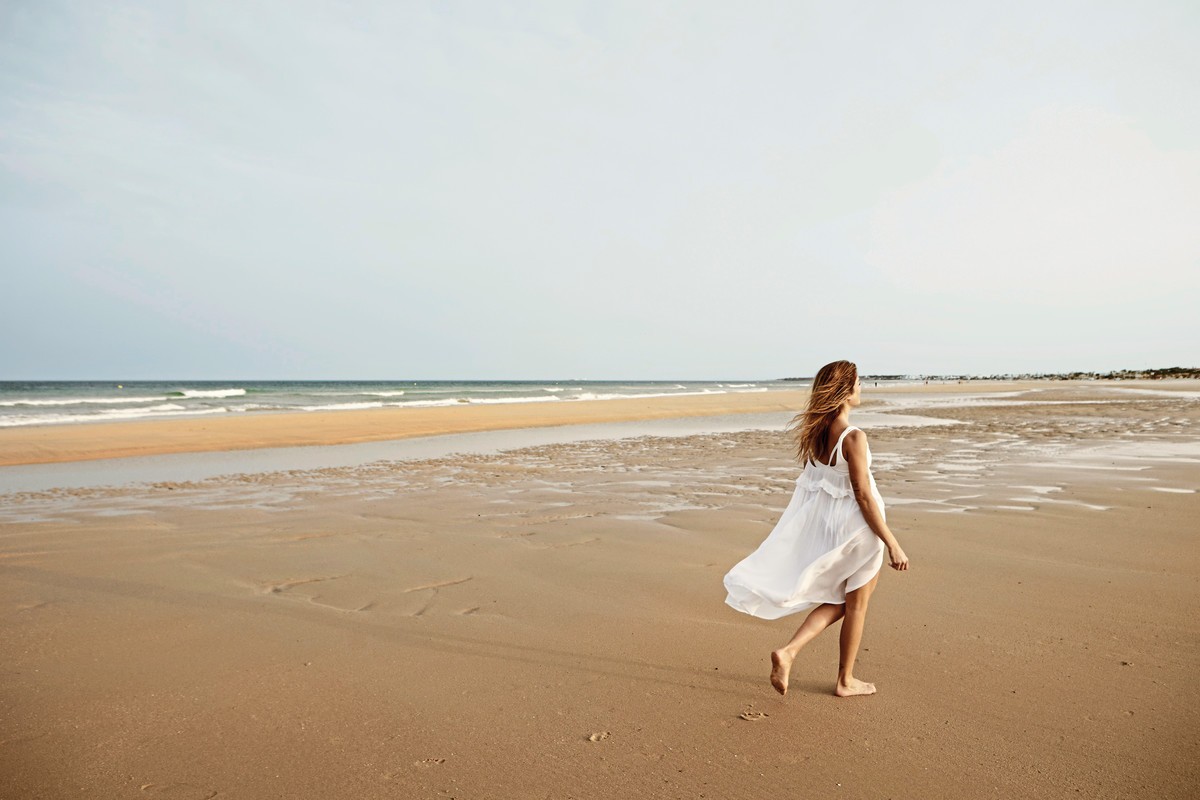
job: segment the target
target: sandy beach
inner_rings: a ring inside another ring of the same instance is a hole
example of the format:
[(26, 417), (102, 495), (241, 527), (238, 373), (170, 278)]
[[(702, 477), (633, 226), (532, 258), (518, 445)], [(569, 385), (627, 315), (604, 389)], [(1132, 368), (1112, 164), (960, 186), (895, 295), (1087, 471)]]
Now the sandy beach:
[[(1176, 381), (1114, 385), (1064, 382), (943, 385), (876, 391), (865, 385), (863, 411), (941, 421), (868, 429), (889, 521), (913, 561), (909, 574), (885, 571), (872, 604), (857, 673), (880, 686), (876, 697), (840, 700), (832, 695), (838, 639), (829, 631), (798, 658), (787, 698), (770, 688), (768, 655), (801, 620), (758, 621), (724, 607), (721, 576), (764, 537), (789, 499), (798, 470), (782, 430), (756, 430), (564, 442), (488, 453), (110, 487), (0, 494), (0, 796), (18, 798), (629, 798), (759, 798), (779, 792), (817, 798), (1193, 797), (1200, 785), (1200, 692), (1191, 672), (1200, 658), (1200, 385)], [(472, 431), (787, 411), (801, 407), (803, 393), (772, 393), (493, 407), (270, 415), (0, 431), (0, 466), (128, 456), (360, 442)]]

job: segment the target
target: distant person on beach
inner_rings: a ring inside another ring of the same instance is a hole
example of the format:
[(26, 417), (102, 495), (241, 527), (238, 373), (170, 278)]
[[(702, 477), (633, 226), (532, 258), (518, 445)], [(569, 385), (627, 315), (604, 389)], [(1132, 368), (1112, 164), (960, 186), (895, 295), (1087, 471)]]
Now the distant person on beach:
[(869, 599), (877, 583), (885, 552), (892, 569), (907, 571), (910, 562), (886, 523), (883, 503), (870, 470), (871, 456), (865, 432), (849, 424), (849, 412), (860, 405), (861, 385), (855, 364), (839, 360), (821, 368), (815, 376), (806, 410), (794, 418), (791, 426), (797, 442), (797, 456), (803, 467), (793, 497), (776, 526), (755, 552), (736, 565), (724, 578), (728, 604), (736, 610), (764, 619), (774, 619), (813, 609), (786, 645), (772, 652), (770, 681), (779, 694), (786, 694), (791, 666), (800, 649), (828, 627), (841, 619), (839, 669), (834, 693), (840, 697), (874, 694), (877, 687), (854, 677), (853, 670), (863, 631)]

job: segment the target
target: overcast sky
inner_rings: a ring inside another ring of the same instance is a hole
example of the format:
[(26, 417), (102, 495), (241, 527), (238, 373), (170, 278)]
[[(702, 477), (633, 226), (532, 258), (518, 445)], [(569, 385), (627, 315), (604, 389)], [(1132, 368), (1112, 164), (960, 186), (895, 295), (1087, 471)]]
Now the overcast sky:
[(982, 373), (1200, 365), (1200, 3), (1182, 2), (595, 2), (419, 2), (10, 0), (0, 13), (0, 378), (759, 378), (812, 374), (823, 362), (849, 357), (868, 373)]

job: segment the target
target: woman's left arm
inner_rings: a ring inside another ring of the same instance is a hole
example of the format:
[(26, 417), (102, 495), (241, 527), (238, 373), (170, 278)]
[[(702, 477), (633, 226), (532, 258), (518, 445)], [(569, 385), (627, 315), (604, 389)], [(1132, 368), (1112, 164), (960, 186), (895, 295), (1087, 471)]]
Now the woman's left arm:
[(907, 570), (909, 563), (907, 556), (890, 530), (871, 490), (871, 483), (868, 465), (868, 450), (866, 434), (858, 429), (852, 431), (845, 437), (842, 450), (846, 460), (855, 498), (869, 527), (884, 543), (888, 550), (890, 566), (897, 570)]

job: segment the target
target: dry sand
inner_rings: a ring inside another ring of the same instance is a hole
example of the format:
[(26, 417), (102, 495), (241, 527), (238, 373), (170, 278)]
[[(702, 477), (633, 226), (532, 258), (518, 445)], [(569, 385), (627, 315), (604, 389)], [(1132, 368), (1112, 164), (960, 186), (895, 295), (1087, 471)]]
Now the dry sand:
[(1199, 640), (1200, 405), (1193, 394), (1137, 395), (1090, 385), (1043, 385), (1033, 393), (947, 406), (950, 392), (980, 393), (970, 385), (888, 397), (909, 412), (960, 420), (961, 426), (870, 430), (876, 476), (913, 571), (885, 574), (872, 604), (857, 672), (881, 688), (876, 697), (839, 700), (831, 695), (837, 660), (835, 631), (828, 632), (797, 659), (787, 698), (770, 689), (767, 656), (801, 620), (757, 621), (724, 607), (721, 575), (764, 537), (790, 496), (796, 469), (782, 434), (763, 431), (551, 445), (496, 454), (138, 487), (20, 494), (0, 499), (0, 648), (0, 797), (758, 798), (782, 791), (801, 797), (1193, 797), (1200, 779), (1200, 693), (1193, 678)]

